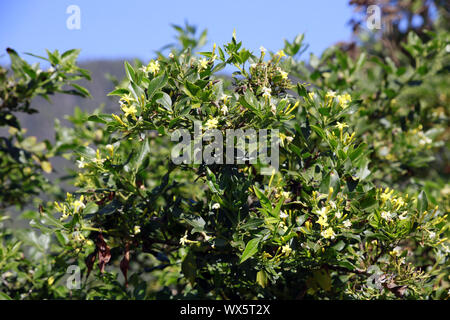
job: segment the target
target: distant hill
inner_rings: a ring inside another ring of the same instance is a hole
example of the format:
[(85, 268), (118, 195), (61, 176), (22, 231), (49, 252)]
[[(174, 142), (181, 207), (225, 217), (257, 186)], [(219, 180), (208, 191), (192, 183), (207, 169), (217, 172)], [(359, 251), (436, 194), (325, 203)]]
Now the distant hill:
[(78, 83), (87, 88), (93, 97), (89, 99), (76, 96), (61, 94), (50, 96), (52, 103), (48, 103), (45, 99), (39, 97), (32, 101), (32, 107), (38, 110), (39, 113), (30, 115), (24, 114), (18, 114), (19, 118), (23, 127), (28, 129), (28, 135), (36, 136), (40, 140), (48, 139), (53, 142), (54, 136), (54, 119), (57, 118), (63, 123), (68, 125), (67, 121), (63, 120), (65, 115), (73, 114), (73, 110), (77, 106), (86, 111), (92, 111), (97, 108), (102, 104), (105, 104), (104, 112), (118, 112), (118, 106), (113, 97), (107, 97), (107, 94), (114, 89), (114, 84), (105, 76), (108, 74), (120, 80), (125, 76), (123, 60), (96, 60), (79, 63), (80, 67), (89, 70), (91, 73), (92, 81), (83, 80)]
[[(93, 97), (89, 99), (76, 96), (61, 94), (56, 94), (50, 97), (52, 101), (51, 103), (42, 98), (38, 97), (31, 102), (31, 107), (39, 111), (30, 115), (22, 113), (16, 114), (20, 121), (22, 127), (27, 129), (26, 136), (36, 136), (39, 142), (46, 139), (54, 143), (54, 121), (57, 117), (63, 125), (70, 126), (70, 122), (64, 119), (64, 115), (72, 115), (76, 105), (85, 111), (92, 111), (104, 103), (104, 112), (118, 112), (117, 98), (111, 97), (107, 97), (107, 93), (111, 92), (114, 88), (114, 84), (106, 75), (110, 75), (120, 81), (125, 76), (123, 60), (96, 60), (79, 63), (79, 66), (90, 71), (92, 79), (91, 81), (80, 81), (79, 84), (87, 88)], [(44, 174), (53, 182), (56, 178), (66, 176), (68, 168), (74, 168), (74, 164), (61, 157), (51, 159), (54, 170), (52, 174)], [(27, 226), (27, 222), (14, 219), (12, 226), (22, 227)], [(63, 182), (58, 184), (68, 191), (74, 191), (74, 187)], [(12, 207), (8, 209), (13, 218), (21, 212)], [(8, 136), (7, 128), (0, 128), (0, 136)], [(43, 199), (48, 198), (43, 194), (39, 196)], [(37, 209), (30, 206), (26, 206), (27, 209)]]

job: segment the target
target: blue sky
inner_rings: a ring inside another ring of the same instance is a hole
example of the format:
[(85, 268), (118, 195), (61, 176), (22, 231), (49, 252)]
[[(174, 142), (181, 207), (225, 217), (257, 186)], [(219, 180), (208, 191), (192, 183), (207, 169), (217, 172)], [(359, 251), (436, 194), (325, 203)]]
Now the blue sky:
[[(305, 41), (310, 45), (308, 52), (313, 52), (318, 55), (327, 47), (340, 40), (349, 40), (351, 31), (347, 24), (354, 10), (348, 6), (348, 0), (285, 0), (281, 1), (209, 0), (187, 0), (158, 1), (130, 0), (126, 1), (86, 0), (21, 0), (21, 1), (0, 1), (0, 64), (8, 63), (9, 59), (4, 55), (6, 47), (12, 47), (20, 53), (29, 52), (42, 55), (46, 49), (57, 49), (61, 51), (74, 48), (82, 49), (80, 60), (103, 58), (123, 58), (130, 59), (135, 57), (147, 60), (154, 56), (154, 52), (173, 40), (175, 33), (170, 24), (178, 24), (183, 25), (186, 20), (191, 24), (197, 25), (199, 29), (208, 28), (208, 46), (215, 42), (220, 45), (230, 40), (235, 27), (238, 40), (242, 40), (247, 48), (256, 51), (262, 45), (268, 49), (274, 51), (282, 47), (284, 38), (291, 40), (299, 33), (306, 33)], [(81, 8), (81, 30), (68, 30), (65, 22), (69, 16), (66, 12), (67, 6), (74, 4)]]

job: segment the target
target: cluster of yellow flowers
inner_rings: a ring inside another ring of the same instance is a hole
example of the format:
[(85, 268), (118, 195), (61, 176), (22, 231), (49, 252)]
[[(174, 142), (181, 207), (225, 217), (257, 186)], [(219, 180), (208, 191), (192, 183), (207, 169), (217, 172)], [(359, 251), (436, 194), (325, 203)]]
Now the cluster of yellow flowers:
[(82, 194), (79, 199), (75, 199), (73, 195), (69, 193), (66, 194), (66, 199), (64, 203), (59, 203), (55, 201), (54, 205), (57, 210), (58, 211), (62, 213), (60, 220), (63, 221), (67, 220), (71, 215), (79, 212), (85, 208), (86, 207), (84, 203), (84, 197)]
[[(349, 104), (352, 100), (350, 94), (346, 93), (339, 95), (334, 91), (328, 91), (325, 96), (326, 103), (327, 105), (331, 105), (331, 104), (335, 98), (336, 98), (340, 107), (344, 109), (348, 107)], [(311, 100), (313, 97), (310, 96)]]
[[(338, 193), (336, 201), (330, 200), (334, 190), (331, 186), (328, 195), (324, 194), (318, 196), (318, 193), (314, 191), (313, 196), (317, 203), (320, 199), (327, 198), (324, 206), (315, 210), (318, 217), (316, 223), (320, 225), (321, 231), (321, 236), (327, 239), (334, 239), (336, 236), (334, 229), (329, 225), (332, 220), (334, 227), (341, 228), (349, 228), (352, 224), (351, 220), (346, 218), (347, 214), (343, 215), (340, 208), (344, 201), (344, 197), (343, 199)], [(311, 225), (304, 224), (309, 232), (311, 228)], [(330, 216), (333, 212), (335, 216)]]
[(330, 227), (326, 229), (321, 232), (321, 235), (326, 239), (331, 238), (329, 239), (334, 239), (336, 235), (334, 232), (334, 230)]
[(145, 73), (151, 73), (154, 75), (158, 73), (160, 69), (160, 66), (158, 61), (156, 61), (152, 60), (152, 62), (151, 60), (147, 66), (143, 66), (139, 69), (141, 70)]
[[(396, 211), (400, 211), (407, 205), (408, 195), (407, 193), (404, 198), (394, 194), (394, 190), (388, 187), (383, 192), (382, 188), (378, 189), (378, 194), (381, 201), (381, 205), (380, 207), (382, 211), (380, 213), (381, 218), (387, 221), (393, 221), (394, 216)], [(399, 214), (398, 213), (398, 218), (401, 220), (405, 219), (407, 211), (406, 210)]]
[(352, 101), (351, 96), (347, 93), (342, 94), (344, 95), (338, 95), (338, 97), (339, 105), (343, 108), (347, 108), (349, 103)]

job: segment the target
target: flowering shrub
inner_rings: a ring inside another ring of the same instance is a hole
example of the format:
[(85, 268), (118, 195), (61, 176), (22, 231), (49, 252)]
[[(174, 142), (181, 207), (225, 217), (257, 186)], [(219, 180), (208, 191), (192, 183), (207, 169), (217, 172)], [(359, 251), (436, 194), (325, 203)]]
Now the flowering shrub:
[[(64, 199), (46, 203), (40, 213), (28, 213), (32, 226), (42, 230), (42, 241), (58, 258), (51, 263), (56, 265), (53, 275), (42, 273), (47, 294), (52, 297), (100, 298), (107, 299), (133, 298), (290, 299), (315, 298), (347, 299), (444, 298), (448, 296), (448, 201), (432, 187), (430, 198), (422, 189), (421, 176), (417, 168), (429, 168), (433, 155), (444, 142), (446, 111), (431, 116), (427, 109), (435, 106), (431, 103), (423, 105), (400, 104), (408, 87), (448, 69), (448, 34), (430, 35), (431, 39), (423, 44), (412, 34), (407, 46), (417, 58), (416, 64), (398, 67), (380, 58), (367, 58), (365, 51), (354, 60), (338, 49), (331, 50), (320, 59), (313, 58), (308, 68), (294, 57), (303, 50), (302, 35), (274, 54), (261, 47), (257, 53), (246, 50), (234, 33), (230, 42), (223, 46), (214, 45), (210, 51), (194, 53), (204, 38), (196, 39), (188, 30), (179, 29), (181, 45), (145, 64), (125, 62), (126, 79), (110, 95), (119, 97), (117, 112), (105, 115), (99, 111), (89, 115), (77, 110), (72, 119), (74, 129), (57, 126), (57, 140), (51, 152), (68, 155), (76, 165), (75, 192), (68, 193)], [(248, 160), (233, 163), (174, 163), (171, 158), (176, 143), (170, 137), (177, 129), (184, 129), (194, 136), (195, 122), (225, 135), (228, 130), (269, 129), (279, 131), (279, 170), (272, 169), (270, 176), (261, 174), (268, 164)], [(80, 289), (66, 289), (63, 275), (69, 264), (80, 267), (83, 275)], [(233, 69), (231, 79), (220, 74), (224, 68)], [(17, 298), (13, 289), (4, 293)], [(51, 234), (57, 239), (50, 248)]]

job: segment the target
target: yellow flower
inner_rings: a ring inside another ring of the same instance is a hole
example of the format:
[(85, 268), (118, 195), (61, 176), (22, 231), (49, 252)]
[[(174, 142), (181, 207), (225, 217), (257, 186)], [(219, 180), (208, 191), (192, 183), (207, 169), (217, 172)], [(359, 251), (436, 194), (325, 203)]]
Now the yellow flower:
[(393, 256), (398, 256), (400, 255), (402, 251), (400, 247), (396, 247), (391, 251), (388, 253)]
[(394, 199), (393, 200), (394, 205), (395, 203), (396, 209), (397, 210), (406, 204), (403, 199), (402, 197), (399, 197)]
[(106, 160), (101, 158), (99, 149), (97, 149), (95, 162), (99, 165), (100, 165)]
[(81, 157), (80, 160), (77, 160), (78, 168), (83, 168), (85, 167), (87, 163), (84, 161), (84, 157)]
[(326, 100), (331, 100), (336, 97), (336, 92), (332, 91), (328, 91), (325, 96)]
[(82, 195), (79, 200), (74, 201), (73, 204), (74, 212), (78, 212), (81, 210), (79, 209), (84, 209), (85, 207), (85, 205), (83, 201), (84, 200), (84, 196)]
[(217, 55), (215, 53), (216, 46), (217, 46), (215, 42), (213, 45), (213, 47), (211, 61), (215, 61), (217, 57)]
[(327, 217), (325, 216), (320, 216), (318, 220), (317, 219), (317, 223), (324, 227), (327, 227), (328, 226)]
[(133, 230), (135, 235), (140, 233), (141, 231), (140, 226), (135, 226), (134, 229), (135, 230)]
[(126, 118), (129, 114), (130, 115), (134, 118), (136, 118), (136, 116), (137, 110), (135, 106), (131, 105), (132, 106), (127, 106), (123, 105), (122, 107), (122, 111), (123, 111)]
[(311, 231), (311, 222), (310, 221), (306, 221), (305, 224), (305, 226), (308, 231)]
[(392, 190), (389, 192), (390, 189), (388, 188), (386, 188), (384, 192), (380, 194), (380, 197), (383, 203), (390, 199), (391, 198), (394, 191), (395, 190)]
[(129, 94), (127, 94), (122, 96), (119, 102), (121, 106), (125, 103), (124, 102), (129, 105), (130, 103), (132, 103), (130, 102), (136, 100)]
[(309, 99), (314, 100), (315, 94), (314, 92), (309, 92), (308, 95)]
[(227, 115), (228, 111), (228, 107), (226, 105), (222, 105), (221, 109), (220, 107), (220, 111), (221, 111), (223, 115)]
[(203, 236), (205, 241), (208, 241), (212, 239), (213, 237), (208, 235), (204, 232), (201, 232), (202, 236)]
[(226, 103), (224, 104), (228, 103), (228, 100), (232, 97), (228, 95), (222, 93), (220, 97), (218, 98), (220, 99), (224, 102), (222, 103)]
[[(289, 143), (293, 141), (293, 137), (286, 136), (285, 134), (281, 133), (279, 134), (280, 138), (280, 142), (281, 146), (285, 147), (284, 146), (284, 140), (285, 140)], [(276, 113), (276, 108), (275, 111)]]
[(339, 129), (340, 133), (340, 140), (343, 141), (343, 129), (347, 127), (348, 127), (348, 125), (344, 123), (337, 122), (336, 127)]
[(323, 207), (319, 210), (316, 210), (316, 214), (318, 214), (320, 216), (325, 216), (325, 218), (328, 212), (328, 208), (327, 207)]
[(120, 117), (114, 114), (112, 114), (112, 117), (122, 125), (126, 127), (127, 126), (122, 120)]
[(346, 108), (348, 105), (348, 103), (352, 101), (351, 97), (348, 93), (344, 93), (346, 94), (340, 95), (338, 96), (339, 104), (342, 108)]
[(213, 119), (209, 119), (206, 123), (207, 124), (205, 124), (208, 130), (217, 128), (218, 122), (219, 121), (215, 118), (211, 118)]
[(286, 55), (283, 50), (280, 50), (276, 53), (279, 57), (280, 60), (281, 58), (286, 56)]
[(282, 79), (287, 79), (288, 77), (288, 73), (284, 71), (280, 71), (280, 73), (282, 77)]
[(343, 131), (342, 130), (347, 127), (349, 126), (345, 123), (343, 123), (337, 122), (336, 126), (339, 130)]
[(199, 69), (202, 70), (207, 68), (208, 64), (208, 60), (205, 58), (203, 58), (199, 60)]
[(328, 239), (329, 238), (334, 239), (336, 235), (331, 227), (321, 232), (321, 234), (324, 238)]
[(114, 150), (114, 146), (110, 144), (106, 145), (105, 147), (109, 152), (111, 156), (113, 156)]
[(283, 246), (282, 247), (282, 254), (285, 254), (287, 257), (292, 251), (292, 250), (288, 244), (287, 244)]
[(186, 231), (184, 236), (181, 238), (180, 239), (179, 243), (184, 246), (187, 244), (190, 244), (199, 243), (198, 241), (188, 240), (188, 238), (187, 231)]
[(187, 239), (187, 233), (180, 239), (179, 243), (183, 246), (190, 241)]
[(148, 65), (146, 69), (147, 72), (150, 72), (154, 74), (158, 73), (160, 69), (159, 62), (157, 61), (152, 60)]
[(72, 233), (72, 237), (75, 242), (81, 242), (86, 239), (85, 238), (79, 231), (76, 231)]

